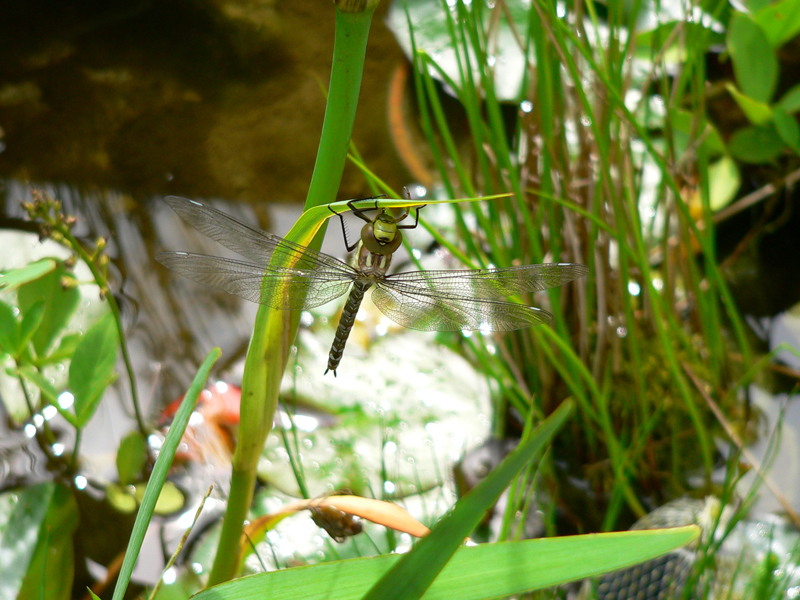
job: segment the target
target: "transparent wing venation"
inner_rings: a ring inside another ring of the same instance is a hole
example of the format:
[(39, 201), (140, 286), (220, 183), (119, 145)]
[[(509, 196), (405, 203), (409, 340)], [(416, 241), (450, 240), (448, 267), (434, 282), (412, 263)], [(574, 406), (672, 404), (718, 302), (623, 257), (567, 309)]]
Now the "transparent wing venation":
[(388, 288), (398, 283), (413, 286), (421, 294), (452, 294), (465, 297), (480, 297), (494, 299), (500, 299), (529, 292), (535, 292), (559, 286), (583, 276), (589, 271), (585, 265), (569, 263), (549, 263), (497, 269), (465, 270), (440, 270), (398, 273), (385, 277)]
[(276, 309), (307, 309), (322, 305), (344, 294), (355, 277), (350, 272), (331, 273), (307, 272), (294, 269), (277, 269), (226, 258), (181, 252), (163, 252), (156, 255), (156, 259), (165, 266), (196, 282), (219, 289), (256, 303), (267, 305)]
[(169, 195), (166, 201), (178, 215), (195, 229), (233, 251), (257, 263), (267, 264), (275, 257), (299, 270), (316, 270), (351, 271), (351, 267), (338, 259), (284, 239), (276, 235), (251, 227), (212, 207), (196, 201)]
[(371, 299), (381, 312), (398, 324), (411, 329), (426, 331), (455, 331), (459, 330), (482, 331), (511, 331), (551, 321), (553, 315), (541, 309), (520, 304), (498, 300), (462, 296), (450, 293), (432, 294), (420, 287), (398, 284), (387, 285), (385, 281), (378, 282)]

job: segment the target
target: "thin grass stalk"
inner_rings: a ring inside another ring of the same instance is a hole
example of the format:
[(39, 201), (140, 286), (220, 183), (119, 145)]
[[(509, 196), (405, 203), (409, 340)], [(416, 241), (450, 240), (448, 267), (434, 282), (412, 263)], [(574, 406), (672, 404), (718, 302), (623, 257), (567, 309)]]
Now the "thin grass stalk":
[[(750, 361), (750, 350), (747, 342), (743, 323), (726, 284), (716, 264), (713, 247), (708, 239), (702, 235), (688, 211), (688, 207), (684, 203), (678, 202), (676, 204), (686, 225), (698, 241), (705, 259), (710, 281), (713, 285), (727, 311), (736, 338), (746, 362)], [(664, 159), (653, 145), (643, 126), (638, 123), (615, 88), (611, 87), (609, 81), (604, 79), (603, 82), (609, 94), (609, 100), (613, 101), (616, 109), (623, 113), (629, 125), (633, 127), (637, 135), (646, 146), (650, 155), (661, 171), (667, 184), (676, 198), (680, 198), (680, 191)], [(596, 69), (596, 65), (588, 51), (577, 45), (585, 59)], [(567, 36), (575, 38), (565, 26), (560, 25)], [(602, 72), (597, 70), (598, 75), (602, 76)]]
[[(463, 189), (467, 190), (468, 195), (475, 195), (468, 176), (462, 164), (451, 133), (432, 78), (427, 68), (423, 68), (421, 75), (427, 95), (428, 104), (432, 111), (435, 123), (438, 129), (439, 135), (444, 145), (445, 152), (447, 153), (451, 161), (457, 177)], [(423, 67), (430, 59), (424, 53), (421, 57), (423, 60)]]
[[(710, 441), (706, 429), (673, 351), (672, 346), (662, 321), (663, 314), (656, 314), (654, 321), (658, 336), (664, 349), (668, 364), (691, 419), (697, 429), (704, 466), (709, 477), (713, 466)], [(570, 38), (575, 46), (597, 75), (602, 79), (610, 99), (614, 100), (618, 109), (623, 110), (628, 121), (649, 149), (676, 197), (680, 195), (663, 160), (656, 152), (643, 129), (635, 120), (624, 104), (619, 94), (608, 79), (598, 67), (591, 54), (565, 25), (559, 22), (552, 31), (558, 38), (562, 47), (566, 47), (562, 34)], [(637, 205), (635, 199), (628, 196), (626, 200), (633, 223), (631, 230), (637, 252), (641, 258), (639, 262), (648, 293), (657, 294), (652, 284), (652, 278), (646, 250), (639, 226)], [(579, 81), (576, 65), (569, 53), (564, 53), (567, 68), (573, 75), (574, 80)], [(598, 146), (601, 164), (605, 172), (610, 172), (608, 157), (602, 150), (602, 146)], [(579, 95), (586, 111), (592, 112), (588, 100), (578, 85)], [(718, 272), (713, 265), (709, 265), (712, 271)], [(724, 283), (721, 279), (717, 282), (724, 288)], [(694, 226), (694, 222), (689, 222), (690, 227)]]

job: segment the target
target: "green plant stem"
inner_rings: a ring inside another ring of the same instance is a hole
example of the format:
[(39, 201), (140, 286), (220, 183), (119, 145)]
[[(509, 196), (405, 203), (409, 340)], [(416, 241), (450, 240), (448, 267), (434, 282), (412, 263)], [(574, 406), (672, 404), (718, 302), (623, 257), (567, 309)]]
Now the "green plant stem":
[(125, 333), (118, 304), (113, 294), (108, 291), (108, 283), (107, 279), (97, 266), (96, 262), (86, 251), (80, 243), (72, 234), (68, 227), (60, 226), (59, 231), (89, 268), (95, 281), (101, 288), (106, 290), (105, 296), (114, 317), (122, 355), (128, 377), (134, 413), (138, 428), (143, 437), (147, 438), (148, 432), (140, 408), (135, 374), (128, 349)]
[[(230, 495), (217, 551), (208, 583), (209, 586), (231, 579), (239, 566), (239, 542), (243, 524), (252, 501), (257, 465), (277, 407), (281, 379), (288, 358), (290, 345), (296, 333), (299, 319), (299, 311), (277, 311), (262, 305), (257, 314), (253, 337), (249, 346), (242, 385), (239, 438), (234, 456)], [(306, 210), (334, 201), (340, 184), (355, 116), (371, 19), (375, 5), (362, 12), (346, 12), (336, 9), (336, 29), (330, 86), (318, 154), (305, 206)], [(319, 250), (325, 229), (324, 225), (309, 246)]]

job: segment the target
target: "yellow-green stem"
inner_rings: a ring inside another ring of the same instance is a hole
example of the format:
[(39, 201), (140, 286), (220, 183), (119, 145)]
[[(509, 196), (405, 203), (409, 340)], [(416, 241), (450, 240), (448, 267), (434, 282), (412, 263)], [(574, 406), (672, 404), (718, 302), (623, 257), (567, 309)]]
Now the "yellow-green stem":
[[(296, 333), (299, 315), (288, 311), (277, 311), (261, 305), (257, 317), (253, 336), (248, 350), (242, 387), (239, 438), (234, 456), (230, 495), (216, 556), (208, 582), (209, 586), (228, 580), (235, 575), (239, 565), (239, 542), (243, 524), (252, 500), (258, 461), (278, 404), (278, 394), (291, 343)], [(317, 159), (305, 206), (306, 210), (335, 200), (343, 172), (356, 111), (368, 35), (374, 3), (363, 12), (346, 12), (336, 9), (336, 29), (332, 72), (324, 122)], [(318, 250), (325, 230), (324, 225), (309, 246)], [(291, 231), (287, 239), (294, 242)]]

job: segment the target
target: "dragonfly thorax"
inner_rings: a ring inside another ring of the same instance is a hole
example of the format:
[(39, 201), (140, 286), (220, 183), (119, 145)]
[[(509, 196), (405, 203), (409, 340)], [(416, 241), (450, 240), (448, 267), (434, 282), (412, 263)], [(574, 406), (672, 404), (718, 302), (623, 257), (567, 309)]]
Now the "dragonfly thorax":
[(358, 251), (356, 268), (361, 274), (369, 277), (382, 278), (388, 270), (391, 263), (392, 254), (384, 254), (372, 252), (363, 242)]
[(368, 223), (362, 228), (361, 235), (361, 240), (364, 246), (371, 252), (375, 254), (390, 255), (397, 250), (402, 242), (402, 235), (397, 226), (397, 220), (387, 213), (383, 212), (372, 221)]

